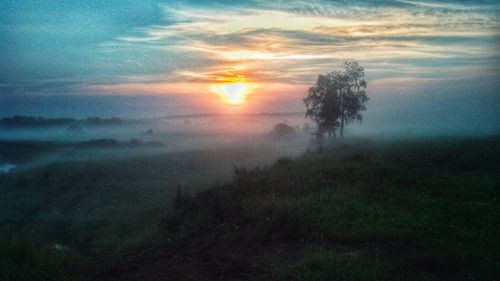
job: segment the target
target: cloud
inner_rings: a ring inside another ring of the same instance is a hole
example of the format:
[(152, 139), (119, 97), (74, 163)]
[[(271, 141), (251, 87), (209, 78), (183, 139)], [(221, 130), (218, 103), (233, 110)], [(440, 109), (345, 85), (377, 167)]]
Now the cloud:
[[(36, 64), (40, 90), (47, 85), (40, 73), (55, 71), (42, 68), (57, 60), (62, 65), (71, 65), (72, 69), (58, 69), (52, 76), (64, 73), (65, 78), (80, 83), (82, 90), (97, 90), (107, 92), (147, 93), (190, 92), (186, 87), (215, 83), (222, 78), (240, 75), (258, 83), (295, 84), (311, 84), (318, 74), (334, 70), (346, 59), (358, 59), (364, 65), (369, 79), (394, 83), (406, 83), (410, 81), (428, 81), (433, 79), (453, 81), (459, 77), (485, 77), (498, 72), (499, 58), (499, 5), (493, 1), (415, 1), (411, 0), (389, 1), (249, 1), (238, 4), (226, 1), (183, 1), (149, 5), (147, 10), (151, 17), (142, 24), (138, 13), (133, 13), (135, 23), (127, 25), (128, 30), (118, 29), (115, 34), (105, 34), (105, 39), (79, 50), (76, 43), (67, 48), (76, 54), (68, 58), (76, 58), (68, 63), (53, 51), (39, 54), (43, 59), (30, 60), (30, 56), (16, 53), (8, 61), (16, 65), (26, 64), (25, 68), (14, 75), (13, 68), (0, 70), (1, 82), (11, 83), (5, 89), (28, 87), (36, 91), (32, 76), (27, 77), (28, 62)], [(99, 20), (102, 26), (112, 26), (100, 12)], [(81, 15), (87, 21), (93, 17)], [(118, 16), (110, 12), (109, 18)], [(75, 30), (82, 30), (79, 24)]]
[(486, 62), (485, 58), (497, 60), (498, 24), (496, 16), (483, 11), (484, 5), (466, 5), (436, 2), (398, 1), (402, 6), (392, 5), (387, 2), (383, 5), (355, 5), (350, 8), (335, 2), (315, 1), (311, 3), (296, 1), (287, 4), (258, 2), (254, 7), (231, 9), (197, 6), (163, 6), (164, 17), (174, 21), (166, 25), (156, 25), (143, 28), (134, 36), (119, 37), (118, 40), (146, 48), (167, 47), (168, 51), (180, 56), (198, 58), (199, 62), (213, 60), (205, 66), (182, 65), (172, 74), (179, 78), (209, 80), (226, 72), (234, 72), (234, 67), (239, 67), (241, 72), (261, 81), (306, 82), (319, 72), (329, 71), (343, 60), (353, 58), (361, 60), (368, 67), (380, 61), (407, 61), (406, 67), (400, 63), (399, 68), (408, 71), (407, 75), (420, 75), (432, 69), (428, 65), (411, 64), (412, 60), (428, 61), (439, 60), (445, 65), (449, 63), (450, 78), (458, 66), (450, 61), (469, 59)]

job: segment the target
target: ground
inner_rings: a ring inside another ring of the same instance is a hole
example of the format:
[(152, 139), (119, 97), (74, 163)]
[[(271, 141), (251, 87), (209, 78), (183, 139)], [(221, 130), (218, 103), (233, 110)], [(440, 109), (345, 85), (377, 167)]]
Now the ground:
[[(120, 223), (98, 220), (68, 221), (79, 217), (62, 214), (46, 214), (65, 240), (68, 249), (56, 249), (51, 246), (51, 236), (34, 239), (26, 233), (37, 233), (26, 225), (3, 235), (0, 260), (4, 266), (1, 271), (6, 280), (31, 280), (42, 272), (47, 280), (58, 280), (63, 276), (68, 280), (377, 280), (494, 280), (500, 277), (500, 228), (498, 224), (500, 220), (500, 139), (496, 137), (480, 138), (403, 139), (387, 141), (349, 138), (334, 141), (320, 150), (310, 151), (299, 157), (279, 159), (275, 164), (254, 168), (236, 167), (232, 181), (193, 189), (176, 188), (159, 212), (150, 212), (146, 220), (132, 206), (118, 206), (120, 211), (105, 214), (126, 214), (124, 221), (130, 222), (128, 229)], [(16, 202), (16, 206), (3, 204), (2, 222), (22, 214), (27, 218), (38, 217), (45, 207), (22, 211), (22, 200), (9, 197), (14, 188), (49, 188), (55, 173), (59, 182), (83, 186), (78, 179), (64, 179), (72, 174), (59, 166), (52, 166), (50, 175), (43, 169), (32, 170), (29, 175), (3, 176), (2, 199), (3, 203)], [(71, 210), (74, 201), (40, 201), (50, 205), (52, 210)], [(100, 186), (109, 180), (111, 169), (94, 175), (90, 182)], [(99, 201), (94, 190), (81, 198), (85, 202)], [(76, 188), (61, 189), (60, 183), (57, 190), (69, 198)], [(133, 192), (123, 192), (120, 196), (141, 196)], [(27, 266), (32, 270), (19, 275), (22, 268)], [(148, 198), (155, 198), (154, 189), (147, 189), (151, 193)], [(24, 200), (37, 200), (32, 194)], [(154, 201), (161, 205), (161, 198)]]

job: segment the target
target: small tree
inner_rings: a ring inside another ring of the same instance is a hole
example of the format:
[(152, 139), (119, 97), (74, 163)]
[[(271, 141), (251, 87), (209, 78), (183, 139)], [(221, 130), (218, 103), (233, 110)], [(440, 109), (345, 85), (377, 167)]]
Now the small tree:
[(345, 61), (343, 71), (334, 71), (325, 75), (319, 75), (315, 85), (309, 88), (307, 97), (303, 100), (306, 106), (306, 117), (310, 117), (318, 126), (318, 134), (328, 133), (329, 136), (336, 136), (336, 129), (340, 127), (340, 135), (343, 136), (344, 126), (356, 120), (362, 121), (361, 111), (367, 108), (363, 105), (368, 99), (366, 92), (367, 83), (364, 79), (364, 71), (357, 61)]

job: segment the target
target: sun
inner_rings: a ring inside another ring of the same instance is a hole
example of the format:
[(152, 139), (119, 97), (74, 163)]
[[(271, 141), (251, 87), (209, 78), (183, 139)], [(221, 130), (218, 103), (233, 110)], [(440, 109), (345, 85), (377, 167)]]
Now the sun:
[(213, 91), (219, 95), (223, 103), (230, 105), (239, 105), (243, 104), (246, 100), (246, 92), (249, 87), (247, 83), (226, 83), (224, 84), (219, 84), (212, 87)]
[(216, 93), (221, 99), (223, 103), (227, 105), (231, 105), (235, 106), (244, 104), (247, 100), (248, 95), (252, 93), (252, 92), (255, 87), (255, 83), (245, 82), (231, 82), (227, 83), (222, 83), (211, 85), (212, 92)]

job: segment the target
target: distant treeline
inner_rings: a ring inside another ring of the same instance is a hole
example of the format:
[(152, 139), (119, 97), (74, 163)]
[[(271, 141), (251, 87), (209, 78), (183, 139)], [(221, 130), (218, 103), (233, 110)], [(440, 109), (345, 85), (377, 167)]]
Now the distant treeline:
[(0, 119), (0, 126), (7, 127), (35, 127), (58, 126), (79, 123), (90, 125), (115, 125), (125, 123), (122, 119), (114, 117), (110, 118), (90, 117), (86, 119), (62, 118), (48, 118), (28, 116), (14, 116), (12, 117), (6, 117)]
[(130, 147), (147, 146), (151, 146), (158, 147), (163, 146), (163, 144), (159, 142), (143, 142), (139, 139), (133, 138), (129, 140), (131, 141), (125, 142), (121, 142), (115, 139), (112, 139), (106, 138), (104, 139), (93, 139), (85, 141), (81, 141), (78, 145), (78, 147), (87, 148), (93, 148), (116, 147)]
[(93, 125), (111, 125), (120, 124), (124, 122), (122, 119), (114, 117), (108, 119), (96, 117), (90, 117), (83, 121), (86, 123)]

